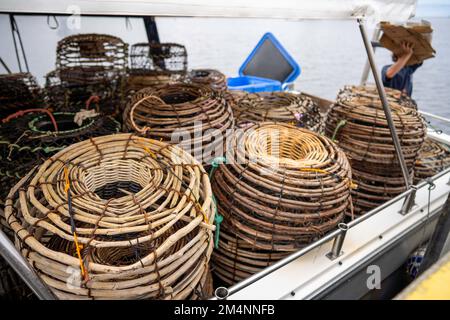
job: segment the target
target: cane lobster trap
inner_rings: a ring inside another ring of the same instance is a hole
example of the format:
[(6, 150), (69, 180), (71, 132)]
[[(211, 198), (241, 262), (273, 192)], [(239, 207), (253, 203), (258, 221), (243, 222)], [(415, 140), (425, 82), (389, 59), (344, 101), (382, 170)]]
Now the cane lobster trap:
[(446, 168), (450, 167), (450, 150), (449, 146), (438, 142), (433, 140), (429, 138), (426, 138), (424, 143), (419, 151), (419, 154), (415, 162), (414, 171), (414, 182), (418, 183), (423, 180), (431, 177), (435, 175)]
[(218, 70), (210, 69), (195, 69), (188, 72), (185, 77), (184, 81), (188, 83), (201, 84), (210, 86), (214, 90), (224, 92), (227, 90), (227, 79), (225, 75)]
[(238, 125), (244, 126), (248, 124), (270, 121), (286, 123), (319, 132), (322, 126), (322, 114), (321, 116), (319, 105), (309, 97), (302, 94), (287, 92), (270, 92), (250, 93), (238, 91), (231, 91), (232, 97), (232, 102), (231, 104), (236, 121)]
[[(346, 86), (338, 95), (336, 103), (331, 107), (327, 115), (325, 130), (327, 136), (338, 141), (339, 146), (346, 152), (352, 166), (353, 178), (359, 187), (351, 192), (356, 215), (360, 215), (378, 206), (406, 190), (405, 181), (396, 156), (394, 146), (383, 109), (374, 87), (366, 87)], [(399, 136), (402, 150), (411, 181), (414, 175), (414, 165), (426, 137), (426, 126), (424, 120), (417, 110), (416, 104), (409, 98), (403, 96), (398, 90), (388, 90), (387, 92), (394, 123)]]
[(183, 45), (174, 43), (138, 43), (131, 46), (130, 61), (131, 64), (127, 81), (127, 92), (134, 92), (146, 87), (164, 84), (178, 80), (186, 73), (187, 67), (187, 53), (186, 49)]
[(234, 126), (234, 120), (232, 110), (221, 93), (214, 90), (209, 86), (193, 84), (174, 83), (143, 89), (132, 95), (125, 109), (123, 121), (125, 130), (156, 139), (175, 143), (196, 157), (205, 165), (209, 165), (217, 153), (223, 156), (226, 138)]
[(337, 226), (344, 218), (346, 211), (351, 215), (352, 207), (350, 191), (352, 184), (352, 176), (350, 166), (344, 153), (329, 139), (311, 131), (282, 123), (265, 122), (248, 127), (236, 135), (228, 148), (226, 164), (219, 164), (212, 176), (212, 188), (218, 204), (218, 212), (223, 218), (218, 243), (213, 255), (213, 269), (217, 276), (229, 284), (241, 280), (319, 238)]
[(56, 69), (46, 75), (46, 90), (51, 107), (57, 111), (78, 111), (91, 96), (98, 96), (103, 102), (101, 113), (112, 114), (118, 112), (121, 99), (123, 99), (123, 82), (127, 72), (128, 64), (128, 45), (118, 37), (102, 34), (80, 34), (67, 37), (58, 42), (56, 53)]
[(21, 248), (21, 252), (51, 289), (60, 299), (178, 299), (199, 298), (211, 291), (208, 263), (213, 247), (213, 237), (215, 209), (208, 175), (201, 165), (191, 156), (178, 147), (162, 142), (128, 134), (117, 134), (93, 138), (72, 145), (49, 158), (36, 170), (30, 171), (9, 193), (5, 208), (6, 221), (15, 234), (16, 245)]

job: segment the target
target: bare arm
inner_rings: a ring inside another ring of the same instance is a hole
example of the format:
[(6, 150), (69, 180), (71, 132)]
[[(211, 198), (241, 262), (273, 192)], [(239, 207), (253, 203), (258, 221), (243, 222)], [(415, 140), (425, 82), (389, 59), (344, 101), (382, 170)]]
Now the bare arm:
[(398, 60), (391, 66), (390, 66), (386, 72), (386, 77), (390, 79), (394, 77), (406, 64), (411, 57), (413, 53), (413, 49), (414, 45), (410, 43), (404, 42), (402, 44), (402, 48), (404, 52), (404, 54), (398, 58)]

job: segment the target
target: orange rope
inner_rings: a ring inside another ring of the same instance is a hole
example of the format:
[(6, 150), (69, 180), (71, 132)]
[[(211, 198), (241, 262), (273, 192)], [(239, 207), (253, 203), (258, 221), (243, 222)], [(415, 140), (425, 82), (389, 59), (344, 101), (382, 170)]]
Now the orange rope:
[[(76, 230), (73, 230), (74, 242), (76, 250), (76, 251), (79, 261), (81, 272), (81, 274), (85, 280), (88, 280), (88, 278), (84, 264), (81, 254), (81, 251), (82, 245), (79, 244), (77, 235)], [(67, 195), (69, 195), (70, 186), (69, 173), (67, 167), (64, 167), (64, 175), (65, 183), (64, 190)], [(69, 211), (70, 218), (73, 219), (72, 215)]]
[(96, 95), (92, 95), (94, 96), (89, 97), (86, 102), (85, 105), (86, 105), (86, 109), (89, 109), (91, 103), (93, 102), (98, 104), (100, 101), (100, 97)]
[(4, 123), (8, 122), (11, 120), (22, 116), (28, 113), (35, 112), (42, 112), (47, 114), (50, 118), (53, 125), (55, 129), (55, 131), (58, 131), (58, 128), (57, 123), (53, 115), (49, 110), (42, 108), (34, 108), (36, 109), (31, 109), (21, 110), (8, 116), (1, 121)]

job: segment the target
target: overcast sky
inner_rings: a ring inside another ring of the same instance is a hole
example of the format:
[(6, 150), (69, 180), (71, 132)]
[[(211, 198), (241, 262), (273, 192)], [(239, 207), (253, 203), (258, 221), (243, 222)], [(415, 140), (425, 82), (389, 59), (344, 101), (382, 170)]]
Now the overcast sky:
[(416, 13), (416, 17), (450, 17), (450, 0), (418, 0), (418, 3)]

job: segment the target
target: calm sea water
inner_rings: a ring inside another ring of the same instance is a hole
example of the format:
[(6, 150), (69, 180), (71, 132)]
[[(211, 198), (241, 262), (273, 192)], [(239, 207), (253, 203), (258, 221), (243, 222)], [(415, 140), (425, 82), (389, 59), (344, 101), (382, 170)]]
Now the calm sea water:
[[(366, 60), (366, 55), (357, 23), (352, 21), (299, 21), (257, 20), (233, 20), (231, 24), (228, 19), (206, 19), (160, 18), (158, 23), (161, 40), (185, 43), (188, 51), (190, 68), (207, 67), (220, 69), (228, 76), (236, 75), (241, 64), (262, 35), (268, 31), (273, 33), (300, 64), (303, 71), (295, 84), (296, 89), (330, 99), (334, 99), (339, 89), (348, 84), (359, 84)], [(432, 18), (428, 19), (434, 28), (433, 45), (437, 52), (436, 57), (426, 61), (414, 76), (413, 98), (418, 102), (420, 108), (426, 111), (450, 118), (450, 18)], [(390, 54), (386, 49), (377, 49), (376, 58), (379, 68), (391, 62)], [(448, 133), (450, 130), (443, 123), (437, 124)], [(373, 33), (369, 27), (369, 35)]]
[[(261, 19), (176, 18), (157, 18), (161, 42), (175, 42), (183, 44), (187, 47), (190, 68), (212, 68), (219, 69), (228, 76), (236, 76), (241, 64), (265, 32), (271, 31), (299, 63), (303, 72), (295, 83), (297, 89), (329, 99), (334, 99), (339, 89), (348, 84), (359, 84), (366, 56), (356, 21), (331, 21), (327, 20), (313, 21), (292, 21)], [(26, 50), (31, 71), (43, 85), (45, 74), (55, 67), (55, 49), (58, 40), (71, 34), (95, 32), (116, 35), (129, 44), (147, 41), (142, 19), (130, 19), (128, 26), (123, 18), (102, 18), (82, 17), (81, 30), (69, 30), (63, 17), (58, 17), (59, 27), (54, 30), (50, 29), (44, 16), (17, 16), (17, 20)], [(437, 52), (436, 57), (425, 62), (415, 75), (413, 96), (417, 101), (421, 109), (450, 118), (450, 18), (433, 18), (429, 20), (434, 28), (433, 45)], [(4, 45), (0, 46), (0, 56), (16, 71), (17, 67), (10, 33), (8, 15), (0, 15), (0, 28)], [(391, 62), (389, 51), (378, 48), (376, 58), (379, 68)], [(450, 131), (442, 124), (438, 124), (446, 131)], [(368, 34), (372, 34), (372, 30), (369, 26)]]

